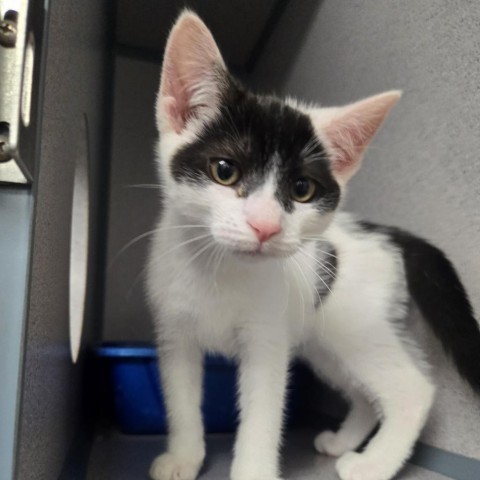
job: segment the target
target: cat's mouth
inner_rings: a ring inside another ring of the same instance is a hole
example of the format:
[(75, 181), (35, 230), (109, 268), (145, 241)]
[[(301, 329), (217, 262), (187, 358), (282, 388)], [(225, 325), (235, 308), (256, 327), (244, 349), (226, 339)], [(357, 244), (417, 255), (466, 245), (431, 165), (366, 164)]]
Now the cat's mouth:
[(257, 249), (259, 250), (233, 250), (233, 254), (240, 256), (240, 257), (255, 258), (266, 256), (268, 256), (266, 253), (261, 251), (261, 249)]
[(257, 248), (251, 249), (244, 249), (236, 248), (232, 249), (232, 253), (236, 256), (243, 259), (247, 259), (276, 258), (281, 258), (288, 257), (294, 254), (294, 251), (289, 251), (269, 248), (262, 244), (259, 244)]
[(225, 236), (217, 235), (216, 240), (220, 245), (234, 256), (240, 259), (244, 259), (281, 258), (289, 257), (295, 254), (298, 249), (298, 245), (291, 241), (285, 242), (280, 239), (274, 241), (256, 242), (252, 239), (237, 239)]

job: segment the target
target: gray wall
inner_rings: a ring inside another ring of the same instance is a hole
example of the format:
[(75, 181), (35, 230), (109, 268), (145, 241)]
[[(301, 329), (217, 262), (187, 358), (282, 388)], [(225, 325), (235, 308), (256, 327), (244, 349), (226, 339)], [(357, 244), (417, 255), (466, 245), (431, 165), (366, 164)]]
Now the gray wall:
[[(112, 140), (112, 160), (110, 170), (108, 230), (105, 292), (103, 316), (103, 336), (105, 340), (115, 341), (153, 341), (152, 322), (145, 300), (144, 287), (144, 273), (149, 235), (142, 236), (154, 228), (154, 222), (160, 211), (160, 190), (154, 186), (157, 182), (154, 164), (154, 143), (157, 137), (154, 119), (154, 101), (159, 82), (160, 65), (156, 63), (117, 57), (115, 65), (115, 86)], [(130, 243), (139, 236), (138, 242)]]
[[(405, 94), (371, 148), (361, 171), (353, 181), (346, 207), (371, 220), (402, 226), (428, 238), (445, 250), (457, 267), (470, 293), (476, 310), (480, 312), (480, 164), (478, 157), (480, 146), (480, 92), (478, 85), (480, 74), (480, 3), (473, 1), (410, 0), (406, 2), (375, 0), (353, 2), (344, 0), (306, 1), (290, 3), (271, 39), (251, 80), (262, 90), (289, 94), (330, 105), (343, 103), (392, 88), (402, 88)], [(156, 189), (136, 188), (128, 185), (156, 183), (152, 162), (152, 146), (156, 135), (153, 123), (153, 99), (158, 84), (159, 64), (139, 60), (117, 58), (116, 73), (113, 156), (110, 184), (110, 211), (108, 245), (109, 262), (104, 309), (104, 338), (108, 340), (153, 340), (151, 321), (144, 299), (141, 277), (149, 238), (143, 238), (118, 256), (118, 252), (135, 237), (151, 230), (159, 207), (159, 193)], [(411, 325), (425, 341), (425, 347), (435, 364), (435, 374), (440, 390), (434, 412), (424, 435), (425, 442), (468, 455), (480, 458), (480, 402), (460, 380), (442, 352), (415, 316)]]
[[(290, 94), (327, 105), (341, 104), (392, 88), (404, 89), (404, 96), (370, 149), (362, 170), (352, 182), (347, 208), (372, 220), (405, 227), (431, 240), (446, 251), (457, 267), (467, 287), (476, 310), (480, 315), (480, 88), (480, 2), (473, 0), (410, 0), (406, 2), (391, 0), (369, 0), (354, 2), (347, 0), (324, 0), (308, 28), (308, 33), (296, 52), (291, 51), (304, 3), (291, 2), (254, 75), (254, 81), (261, 88)], [(423, 438), (429, 443), (480, 459), (480, 401), (459, 379), (442, 353), (426, 332), (421, 332), (436, 366), (436, 376), (440, 389), (434, 413)], [(412, 321), (412, 327), (422, 330), (421, 321)]]
[[(41, 144), (38, 161), (38, 173), (34, 182), (35, 210), (25, 351), (18, 455), (16, 480), (32, 480), (57, 479), (81, 421), (82, 378), (85, 355), (82, 351), (78, 364), (73, 365), (70, 356), (68, 317), (68, 300), (71, 206), (74, 166), (79, 144), (88, 143), (92, 192), (91, 203), (92, 211), (89, 292), (86, 307), (86, 322), (84, 345), (92, 342), (96, 337), (99, 321), (95, 314), (96, 297), (101, 291), (92, 274), (99, 259), (96, 240), (100, 241), (99, 219), (101, 190), (105, 188), (100, 182), (102, 167), (107, 160), (105, 147), (108, 98), (107, 78), (110, 65), (108, 51), (111, 15), (109, 3), (90, 0), (86, 2), (48, 1), (50, 12), (48, 46), (46, 64), (44, 102), (42, 115)], [(88, 120), (89, 129), (87, 137), (81, 127), (85, 116)]]

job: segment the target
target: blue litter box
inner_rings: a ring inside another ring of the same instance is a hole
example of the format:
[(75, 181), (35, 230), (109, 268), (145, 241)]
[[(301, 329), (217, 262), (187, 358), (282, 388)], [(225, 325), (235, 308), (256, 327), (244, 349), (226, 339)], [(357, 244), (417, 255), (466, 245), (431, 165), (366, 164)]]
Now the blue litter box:
[[(94, 349), (95, 363), (102, 362), (108, 379), (103, 379), (111, 385), (107, 394), (113, 397), (109, 403), (113, 403), (114, 420), (122, 432), (130, 434), (157, 434), (166, 433), (167, 427), (165, 410), (159, 377), (155, 347), (148, 344), (138, 344), (108, 343)], [(231, 432), (236, 429), (238, 413), (236, 406), (236, 366), (229, 360), (216, 356), (206, 356), (205, 363), (203, 413), (205, 428), (208, 433), (218, 433)], [(288, 419), (294, 418), (296, 394), (289, 394)], [(295, 381), (295, 369), (290, 384)]]
[[(165, 433), (167, 428), (166, 415), (157, 365), (157, 360), (155, 347), (148, 345), (120, 344), (105, 344), (95, 350), (95, 356), (107, 362), (107, 372), (111, 386), (116, 421), (122, 432), (132, 434), (152, 434)], [(236, 387), (235, 383), (236, 369), (233, 363), (221, 357), (206, 356), (205, 363), (203, 413), (206, 431), (210, 433), (230, 432), (235, 430), (237, 415), (235, 395)]]

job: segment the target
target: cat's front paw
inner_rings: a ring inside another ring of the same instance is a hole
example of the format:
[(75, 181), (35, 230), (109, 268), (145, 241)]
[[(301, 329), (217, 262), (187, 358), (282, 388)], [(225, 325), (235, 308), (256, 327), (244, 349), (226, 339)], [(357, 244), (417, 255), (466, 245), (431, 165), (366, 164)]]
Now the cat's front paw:
[(325, 431), (319, 434), (318, 434), (314, 441), (315, 448), (319, 453), (337, 457), (355, 448), (350, 444), (353, 442), (349, 442), (347, 437), (338, 432), (329, 431)]
[(362, 454), (354, 452), (348, 452), (339, 459), (336, 464), (336, 469), (339, 476), (342, 480), (390, 480), (393, 476), (396, 470), (392, 471), (389, 467), (387, 461), (375, 461)]
[(186, 459), (170, 453), (164, 453), (156, 458), (152, 464), (149, 472), (152, 480), (195, 480), (197, 477), (202, 464), (202, 462), (197, 462)]

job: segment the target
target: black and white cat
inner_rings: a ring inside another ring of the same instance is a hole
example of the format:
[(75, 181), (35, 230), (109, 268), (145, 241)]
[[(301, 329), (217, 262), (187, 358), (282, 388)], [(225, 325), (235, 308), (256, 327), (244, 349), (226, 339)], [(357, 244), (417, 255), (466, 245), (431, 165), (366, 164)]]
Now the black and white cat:
[[(347, 182), (360, 166), (365, 149), (400, 96), (398, 91), (387, 92), (341, 108), (324, 108), (248, 93), (230, 76), (209, 30), (195, 14), (185, 11), (178, 20), (168, 39), (155, 115), (160, 133), (157, 162), (164, 193), (164, 209), (152, 243), (148, 271), (148, 297), (156, 318), (161, 372), (169, 423), (168, 451), (154, 461), (150, 474), (154, 480), (195, 480), (206, 455), (201, 413), (203, 353), (217, 352), (238, 360), (240, 421), (231, 473), (231, 480), (274, 480), (279, 478), (279, 450), (289, 362), (293, 355), (304, 359), (321, 376), (343, 392), (351, 402), (351, 410), (338, 432), (321, 432), (314, 441), (319, 452), (340, 457), (336, 465), (341, 480), (386, 480), (392, 478), (408, 458), (426, 420), (435, 394), (434, 380), (419, 366), (420, 350), (414, 355), (399, 327), (412, 297), (454, 361), (459, 371), (476, 390), (480, 389), (480, 333), (467, 296), (451, 264), (437, 248), (403, 231), (358, 221), (344, 213), (337, 213)], [(362, 454), (354, 452), (380, 420), (381, 426)]]

